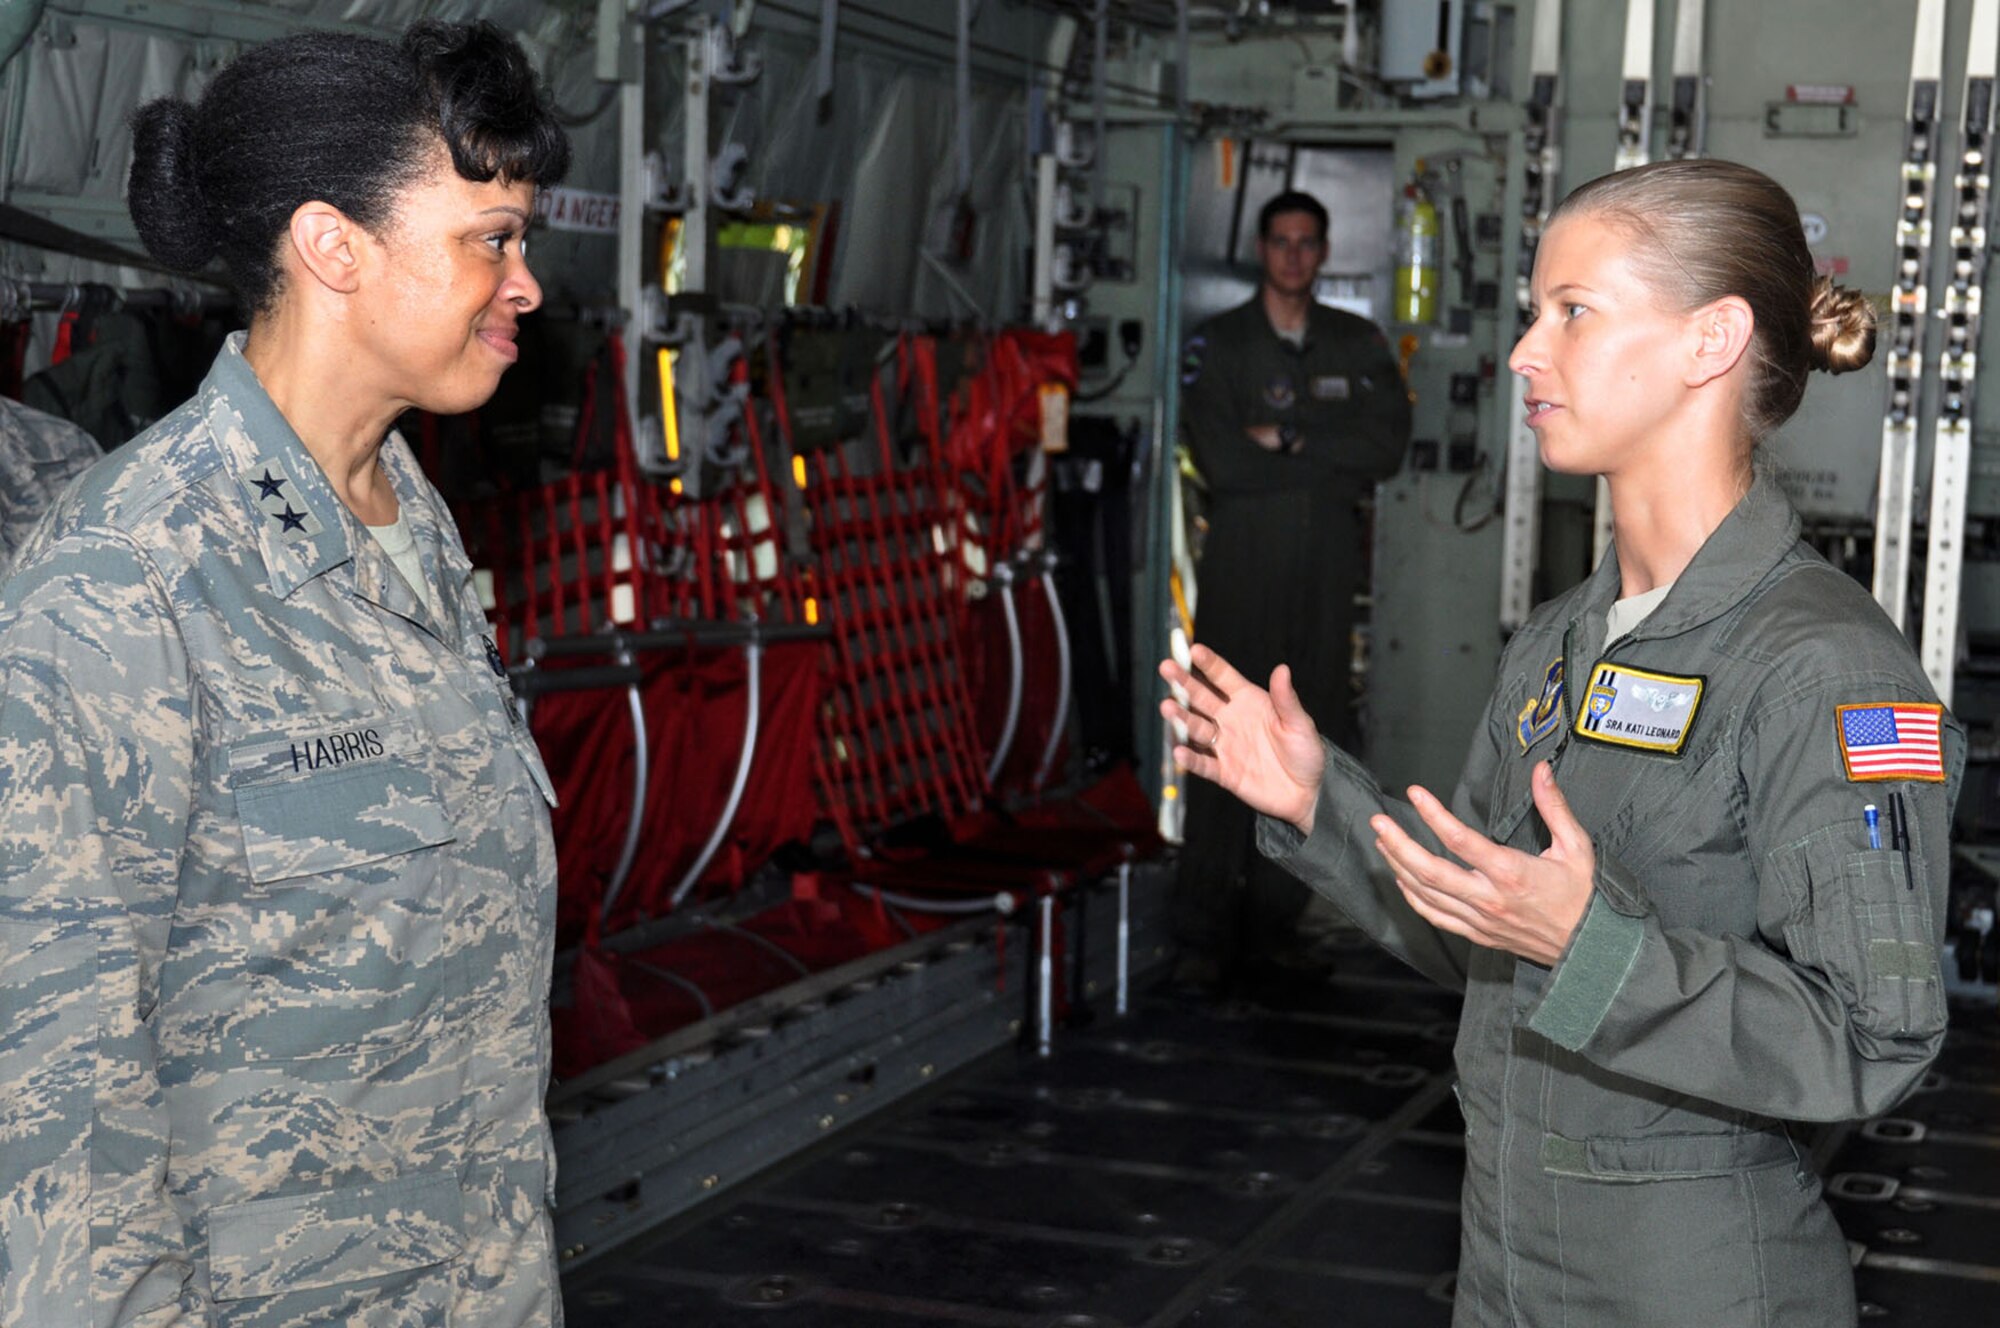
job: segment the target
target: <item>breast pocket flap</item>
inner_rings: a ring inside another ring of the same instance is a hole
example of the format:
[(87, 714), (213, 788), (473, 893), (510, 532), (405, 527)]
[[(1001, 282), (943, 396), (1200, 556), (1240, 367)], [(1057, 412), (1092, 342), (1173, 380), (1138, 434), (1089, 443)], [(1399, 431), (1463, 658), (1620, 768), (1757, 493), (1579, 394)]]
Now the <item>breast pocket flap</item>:
[(439, 1173), (421, 1173), (386, 1181), (310, 1194), (278, 1196), (217, 1207), (209, 1212), (210, 1267), (215, 1300), (232, 1301), (335, 1286), (402, 1273), (448, 1262), (465, 1246), (462, 1194), (454, 1177)]
[[(297, 744), (259, 744), (232, 752), (236, 804), (251, 877), (259, 883), (329, 873), (452, 841), (456, 835), (433, 776), (409, 745), (408, 730), (364, 731), (378, 736), (368, 742), (344, 741), (340, 751), (354, 755), (338, 761), (293, 758)], [(316, 738), (311, 746), (315, 753), (330, 749)]]

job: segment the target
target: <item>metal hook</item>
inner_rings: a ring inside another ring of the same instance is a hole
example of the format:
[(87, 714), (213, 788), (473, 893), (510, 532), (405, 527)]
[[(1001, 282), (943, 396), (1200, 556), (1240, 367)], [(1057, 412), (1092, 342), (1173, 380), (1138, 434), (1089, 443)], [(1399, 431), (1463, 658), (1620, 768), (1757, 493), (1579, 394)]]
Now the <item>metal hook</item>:
[(762, 54), (754, 49), (740, 49), (730, 28), (725, 25), (713, 29), (714, 46), (709, 74), (714, 83), (726, 85), (739, 85), (755, 81), (762, 73)]
[(32, 309), (33, 292), (26, 281), (0, 275), (0, 322), (11, 323), (26, 317)]
[(710, 169), (711, 194), (714, 205), (723, 211), (736, 212), (748, 211), (755, 203), (755, 192), (748, 179), (749, 152), (739, 143), (727, 143), (712, 161)]

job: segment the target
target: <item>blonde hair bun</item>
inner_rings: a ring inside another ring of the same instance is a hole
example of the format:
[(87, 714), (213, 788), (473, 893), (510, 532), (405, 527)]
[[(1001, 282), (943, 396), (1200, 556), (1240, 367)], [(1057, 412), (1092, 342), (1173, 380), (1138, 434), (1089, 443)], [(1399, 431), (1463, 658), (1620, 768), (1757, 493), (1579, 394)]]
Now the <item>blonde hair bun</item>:
[(1828, 277), (1822, 276), (1815, 280), (1810, 312), (1813, 367), (1834, 375), (1861, 369), (1870, 362), (1874, 349), (1877, 318), (1873, 306), (1862, 294), (1836, 286)]

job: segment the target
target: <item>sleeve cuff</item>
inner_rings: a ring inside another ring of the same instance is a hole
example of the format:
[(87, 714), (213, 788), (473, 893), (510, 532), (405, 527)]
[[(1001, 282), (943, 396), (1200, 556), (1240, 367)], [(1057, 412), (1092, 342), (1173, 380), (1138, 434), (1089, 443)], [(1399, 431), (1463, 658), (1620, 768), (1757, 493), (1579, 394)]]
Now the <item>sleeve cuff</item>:
[(1614, 906), (1601, 888), (1592, 898), (1583, 919), (1552, 974), (1543, 996), (1528, 1020), (1529, 1028), (1569, 1051), (1579, 1051), (1596, 1033), (1635, 965), (1646, 934), (1645, 918), (1625, 913)]
[(1258, 850), (1266, 858), (1305, 880), (1308, 873), (1335, 875), (1341, 870), (1352, 836), (1347, 835), (1333, 790), (1336, 772), (1345, 772), (1345, 756), (1334, 745), (1322, 738), (1327, 764), (1316, 798), (1312, 835), (1304, 835), (1291, 823), (1260, 813), (1256, 819), (1255, 843)]
[(1256, 846), (1265, 857), (1280, 861), (1294, 854), (1309, 841), (1291, 823), (1260, 813), (1256, 819)]

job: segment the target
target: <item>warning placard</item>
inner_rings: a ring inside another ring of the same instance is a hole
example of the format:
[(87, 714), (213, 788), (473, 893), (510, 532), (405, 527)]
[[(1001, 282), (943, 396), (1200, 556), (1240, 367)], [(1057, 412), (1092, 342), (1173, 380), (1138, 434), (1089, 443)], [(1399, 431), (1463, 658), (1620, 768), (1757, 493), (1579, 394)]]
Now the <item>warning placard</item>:
[(616, 234), (619, 228), (620, 200), (616, 194), (593, 192), (563, 187), (539, 191), (536, 203), (536, 220), (553, 230), (601, 234)]

